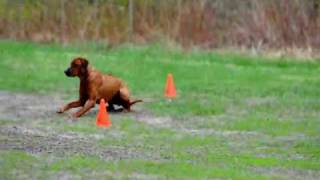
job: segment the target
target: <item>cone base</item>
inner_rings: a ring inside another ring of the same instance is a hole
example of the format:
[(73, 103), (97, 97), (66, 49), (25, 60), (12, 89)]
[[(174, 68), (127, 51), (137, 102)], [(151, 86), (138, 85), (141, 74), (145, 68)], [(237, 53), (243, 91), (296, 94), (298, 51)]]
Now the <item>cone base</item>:
[(105, 127), (106, 128), (111, 127), (111, 124), (96, 124), (97, 127)]

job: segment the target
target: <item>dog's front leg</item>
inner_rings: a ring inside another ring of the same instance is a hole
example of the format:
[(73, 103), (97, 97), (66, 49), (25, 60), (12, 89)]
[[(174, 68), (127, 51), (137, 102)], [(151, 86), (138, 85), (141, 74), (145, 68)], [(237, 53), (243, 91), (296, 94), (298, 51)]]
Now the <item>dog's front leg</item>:
[(95, 106), (95, 102), (97, 101), (93, 100), (89, 99), (90, 100), (87, 100), (83, 108), (80, 109), (80, 110), (73, 114), (73, 117), (79, 117), (81, 116), (88, 111), (90, 111), (88, 110)]
[(78, 99), (77, 101), (73, 101), (62, 107), (56, 112), (58, 113), (62, 113), (72, 108), (80, 107), (81, 105), (81, 103)]

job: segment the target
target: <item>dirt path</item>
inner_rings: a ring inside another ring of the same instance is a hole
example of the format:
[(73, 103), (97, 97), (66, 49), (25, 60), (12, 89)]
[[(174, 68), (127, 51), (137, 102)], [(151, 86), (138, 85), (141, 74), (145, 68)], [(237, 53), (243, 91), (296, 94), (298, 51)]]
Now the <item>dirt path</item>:
[[(55, 132), (55, 128), (50, 128), (50, 121), (54, 121), (62, 119), (68, 123), (72, 123), (72, 119), (65, 113), (61, 115), (56, 113), (57, 108), (67, 102), (61, 97), (56, 95), (44, 96), (33, 94), (15, 93), (0, 91), (0, 121), (9, 121), (9, 123), (0, 126), (0, 149), (12, 150), (10, 149), (23, 150), (35, 154), (41, 153), (70, 154), (96, 155), (104, 158), (114, 158), (119, 159), (128, 158), (159, 159), (158, 154), (146, 154), (146, 152), (141, 152), (132, 147), (108, 147), (108, 150), (98, 144), (99, 134), (82, 135), (82, 133), (63, 131)], [(190, 129), (188, 120), (181, 121), (172, 119), (171, 117), (157, 117), (153, 115), (145, 109), (140, 106), (135, 106), (133, 113), (120, 113), (112, 114), (113, 118), (127, 117), (157, 128), (169, 128), (183, 134), (201, 135), (199, 136), (208, 135), (237, 136), (248, 136), (257, 135), (254, 133), (229, 132), (206, 129)], [(95, 117), (98, 106), (87, 113), (85, 117)], [(115, 131), (115, 136), (121, 136), (121, 132)], [(46, 128), (43, 123), (48, 124)]]
[[(37, 126), (37, 124), (55, 119), (59, 119), (63, 118), (67, 120), (70, 119), (67, 114), (61, 115), (57, 114), (56, 111), (58, 107), (65, 103), (60, 96), (44, 96), (28, 94), (15, 93), (0, 91), (0, 122), (3, 121), (0, 125), (0, 150), (22, 150), (34, 154), (45, 153), (60, 156), (66, 154), (93, 155), (98, 156), (104, 159), (126, 159), (130, 158), (149, 159), (158, 159), (154, 155), (143, 152), (134, 147), (110, 146), (107, 149), (98, 143), (99, 138), (94, 136), (86, 135), (85, 137), (82, 133), (68, 132), (57, 132), (53, 129)], [(92, 110), (92, 112), (88, 113), (88, 116), (94, 116), (97, 110)]]
[(90, 137), (86, 137), (75, 133), (61, 133), (42, 131), (43, 130), (13, 126), (13, 127), (0, 128), (0, 150), (22, 150), (34, 154), (46, 153), (47, 154), (54, 154), (55, 156), (62, 157), (66, 155), (87, 155), (91, 156), (94, 155), (106, 160), (114, 160), (135, 158), (142, 159), (156, 159), (151, 154), (147, 154), (144, 152), (139, 151), (133, 147), (108, 146), (108, 148), (105, 148)]
[(36, 120), (43, 119), (47, 119), (55, 115), (55, 111), (63, 102), (62, 98), (57, 96), (44, 96), (28, 94), (14, 93), (4, 91), (0, 91), (0, 118), (6, 120), (16, 120), (31, 119)]
[[(68, 118), (69, 113), (76, 110), (70, 110), (61, 116), (56, 113), (59, 107), (68, 101), (62, 100), (61, 96), (54, 95), (46, 96), (36, 95), (32, 94), (14, 93), (4, 91), (0, 91), (0, 120), (43, 120), (63, 117)], [(141, 122), (151, 125), (162, 126), (170, 125), (172, 123), (172, 119), (169, 117), (157, 117), (153, 116), (145, 110), (136, 106), (134, 112), (128, 114), (122, 113), (118, 113), (122, 116), (127, 116), (136, 119)], [(97, 105), (95, 108), (90, 110), (85, 116), (95, 116), (97, 109)], [(113, 115), (117, 116), (117, 114)]]

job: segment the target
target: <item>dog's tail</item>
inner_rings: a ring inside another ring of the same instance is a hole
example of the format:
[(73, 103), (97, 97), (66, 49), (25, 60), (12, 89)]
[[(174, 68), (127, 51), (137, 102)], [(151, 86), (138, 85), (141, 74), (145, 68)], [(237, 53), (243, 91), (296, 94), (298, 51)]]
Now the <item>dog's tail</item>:
[(135, 100), (131, 102), (130, 101), (130, 106), (134, 104), (140, 102), (144, 102), (141, 100)]

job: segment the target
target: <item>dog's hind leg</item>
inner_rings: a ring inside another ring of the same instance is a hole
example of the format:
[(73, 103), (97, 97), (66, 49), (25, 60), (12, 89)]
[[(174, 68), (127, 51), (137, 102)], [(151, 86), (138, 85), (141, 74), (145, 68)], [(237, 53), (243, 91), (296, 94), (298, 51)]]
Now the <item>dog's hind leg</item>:
[(122, 108), (118, 108), (116, 109), (114, 105), (117, 105), (122, 106), (121, 102), (120, 93), (120, 91), (118, 91), (113, 97), (112, 99), (108, 101), (108, 105), (107, 110), (109, 112), (122, 112), (123, 110), (123, 108), (121, 107)]
[(127, 87), (123, 87), (125, 88), (121, 88), (119, 92), (119, 100), (118, 98), (119, 105), (121, 105), (124, 109), (126, 111), (130, 111), (130, 109), (131, 103), (130, 105), (129, 91)]
[(106, 107), (108, 112), (115, 112), (116, 111), (113, 103), (109, 102), (108, 101), (108, 106)]

